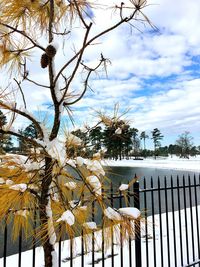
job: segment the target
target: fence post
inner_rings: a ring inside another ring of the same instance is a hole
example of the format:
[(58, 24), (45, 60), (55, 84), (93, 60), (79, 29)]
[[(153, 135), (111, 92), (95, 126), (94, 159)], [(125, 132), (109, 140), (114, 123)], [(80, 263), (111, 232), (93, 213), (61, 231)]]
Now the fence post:
[[(141, 230), (140, 223), (139, 221), (137, 228), (137, 232), (135, 238), (135, 261), (136, 267), (141, 267)], [(140, 209), (140, 204), (139, 187), (139, 181), (135, 182), (133, 186), (134, 196), (134, 207), (138, 209)]]

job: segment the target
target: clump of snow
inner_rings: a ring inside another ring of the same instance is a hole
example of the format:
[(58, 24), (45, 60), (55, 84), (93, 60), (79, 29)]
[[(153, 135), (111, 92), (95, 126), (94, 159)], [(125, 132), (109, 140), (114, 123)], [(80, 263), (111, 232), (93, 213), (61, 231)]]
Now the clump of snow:
[(0, 184), (4, 184), (5, 182), (6, 181), (2, 178), (0, 178)]
[(103, 176), (105, 175), (105, 171), (104, 171), (102, 166), (98, 160), (86, 160), (85, 162), (87, 166), (87, 169), (93, 172), (97, 175), (101, 175), (100, 174)]
[(77, 186), (76, 182), (68, 182), (63, 185), (68, 188), (70, 190), (74, 190)]
[(64, 212), (61, 216), (56, 222), (64, 221), (65, 222), (71, 226), (75, 223), (75, 218), (73, 214), (70, 210), (68, 210)]
[(129, 188), (129, 184), (121, 184), (119, 188), (120, 191), (124, 191), (128, 189)]
[(17, 215), (22, 216), (26, 218), (29, 213), (29, 211), (25, 210), (20, 210), (16, 212), (15, 215)]
[(6, 185), (13, 185), (15, 183), (11, 180), (10, 179), (6, 180)]
[(25, 192), (27, 189), (27, 184), (21, 183), (23, 184), (16, 184), (9, 187), (10, 189), (22, 192)]
[(67, 144), (73, 146), (80, 146), (82, 144), (82, 140), (78, 137), (70, 133), (67, 137)]
[(138, 219), (140, 217), (141, 213), (137, 208), (131, 207), (126, 207), (124, 208), (119, 208), (118, 211), (121, 215), (127, 217), (131, 219)]
[(46, 212), (48, 219), (48, 229), (49, 241), (51, 245), (55, 245), (56, 241), (56, 236), (54, 228), (52, 214), (53, 216), (51, 206), (51, 200), (49, 196), (48, 201), (48, 202), (46, 206)]
[(41, 169), (40, 168), (40, 164), (36, 162), (33, 162), (29, 163), (23, 164), (23, 166), (26, 172), (30, 172), (33, 171)]
[(115, 134), (119, 135), (122, 134), (122, 129), (121, 128), (117, 128), (115, 131)]
[(77, 165), (81, 167), (84, 163), (84, 159), (83, 158), (79, 156), (79, 157), (76, 158)]
[(77, 168), (76, 167), (75, 161), (71, 159), (67, 159), (66, 161), (66, 165), (67, 164), (73, 167), (73, 168)]
[(120, 214), (112, 208), (110, 207), (109, 207), (104, 210), (104, 214), (107, 218), (111, 220), (120, 221), (122, 219)]
[(97, 227), (96, 222), (87, 222), (83, 224), (83, 227), (87, 229), (93, 230), (97, 230)]
[(86, 183), (87, 181), (92, 188), (93, 188), (93, 193), (94, 191), (96, 195), (101, 195), (101, 184), (98, 178), (99, 177), (94, 176), (96, 175), (90, 175), (92, 176), (88, 176), (86, 179)]
[(65, 164), (66, 160), (66, 152), (65, 143), (62, 141), (58, 139), (60, 138), (56, 138), (51, 141), (46, 142), (46, 148), (45, 148), (48, 153), (51, 157), (55, 159), (63, 165)]

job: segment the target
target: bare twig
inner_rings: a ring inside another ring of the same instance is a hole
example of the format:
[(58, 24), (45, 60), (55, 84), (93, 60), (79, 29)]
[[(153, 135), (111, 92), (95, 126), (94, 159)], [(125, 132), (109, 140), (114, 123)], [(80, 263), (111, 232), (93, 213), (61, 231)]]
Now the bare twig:
[[(87, 40), (90, 30), (92, 26), (92, 24), (91, 22), (89, 26), (88, 26), (84, 37), (82, 49), (80, 53), (77, 61), (76, 66), (75, 66), (71, 76), (69, 79), (69, 81), (67, 83), (66, 89), (59, 103), (60, 104), (62, 103), (65, 97), (66, 93), (67, 92), (70, 85), (75, 76), (76, 73), (81, 62), (84, 51), (86, 47), (85, 45), (86, 45)], [(55, 84), (55, 81), (54, 82)]]
[(15, 83), (16, 82), (21, 93), (24, 104), (24, 108), (26, 109), (26, 103), (23, 91), (21, 85), (22, 84), (15, 79), (17, 78), (14, 78)]

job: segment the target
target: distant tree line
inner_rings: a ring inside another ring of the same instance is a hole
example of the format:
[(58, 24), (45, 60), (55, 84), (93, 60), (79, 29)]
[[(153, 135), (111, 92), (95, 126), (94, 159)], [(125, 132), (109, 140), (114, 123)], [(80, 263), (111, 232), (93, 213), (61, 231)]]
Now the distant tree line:
[[(139, 130), (133, 127), (123, 120), (117, 120), (108, 125), (103, 127), (99, 125), (95, 127), (85, 127), (85, 129), (78, 129), (71, 132), (82, 140), (82, 145), (75, 151), (72, 149), (67, 152), (71, 155), (78, 156), (93, 157), (93, 155), (99, 152), (104, 153), (104, 157), (115, 160), (120, 159), (128, 159), (132, 157), (135, 159), (150, 157), (176, 155), (182, 158), (188, 158), (200, 154), (200, 146), (194, 146), (192, 141), (193, 139), (189, 132), (185, 132), (179, 135), (175, 143), (168, 146), (161, 146), (161, 142), (164, 137), (159, 129), (155, 128), (151, 131), (151, 135), (147, 135), (145, 131), (139, 132)], [(14, 146), (10, 136), (0, 134), (0, 153), (12, 152), (15, 153), (26, 154), (31, 148), (30, 144), (21, 139), (18, 139), (18, 146)], [(30, 124), (24, 129), (19, 130), (19, 133), (23, 136), (30, 138), (37, 138), (38, 134), (33, 124)], [(0, 123), (2, 126), (6, 126), (7, 122), (6, 116), (0, 110)], [(146, 148), (146, 143), (147, 139), (151, 139), (154, 146), (154, 150), (150, 150)]]

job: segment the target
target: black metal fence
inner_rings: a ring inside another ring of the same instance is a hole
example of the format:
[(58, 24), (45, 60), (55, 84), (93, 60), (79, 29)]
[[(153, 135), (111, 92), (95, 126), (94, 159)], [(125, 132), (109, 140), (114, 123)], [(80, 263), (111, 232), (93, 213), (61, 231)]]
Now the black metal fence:
[[(84, 233), (73, 240), (59, 241), (56, 247), (58, 254), (58, 266), (82, 267), (91, 266), (113, 267), (117, 266), (124, 267), (185, 267), (189, 266), (200, 267), (200, 213), (200, 176), (195, 176), (172, 177), (142, 178), (132, 186), (126, 196), (121, 191), (117, 194), (112, 193), (120, 186), (112, 184), (105, 189), (107, 197), (107, 204), (117, 209), (125, 205), (127, 201), (130, 206), (134, 206), (141, 210), (143, 218), (137, 228), (137, 233), (134, 239), (129, 238), (125, 245), (122, 244), (122, 226), (119, 226), (118, 236), (116, 236), (114, 229), (111, 229), (111, 245), (108, 249), (106, 242), (108, 229), (105, 229), (91, 233), (87, 237), (90, 244), (86, 251)], [(22, 235), (18, 239), (17, 243), (11, 245), (10, 230), (5, 226), (3, 235), (0, 235), (1, 248), (0, 249), (0, 266), (5, 267), (23, 267), (25, 266), (40, 267), (43, 256), (41, 250), (33, 246), (29, 252), (25, 252), (35, 240), (34, 239), (25, 242)], [(104, 218), (96, 202), (92, 203), (92, 219), (102, 226)], [(10, 255), (16, 253), (14, 256)]]

